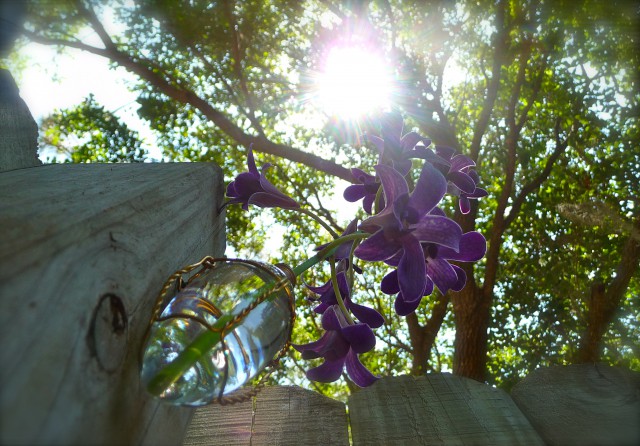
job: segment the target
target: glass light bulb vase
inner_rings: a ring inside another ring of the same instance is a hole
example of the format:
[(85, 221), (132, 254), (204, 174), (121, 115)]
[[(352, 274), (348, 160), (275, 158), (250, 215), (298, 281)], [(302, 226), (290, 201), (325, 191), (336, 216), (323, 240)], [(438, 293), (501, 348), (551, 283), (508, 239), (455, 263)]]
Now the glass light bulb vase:
[[(171, 404), (191, 406), (201, 406), (215, 402), (224, 403), (242, 401), (253, 395), (288, 348), (295, 316), (293, 289), (297, 275), (288, 266), (281, 264), (275, 266), (256, 261), (206, 257), (199, 262), (174, 273), (167, 281), (159, 294), (142, 352), (141, 382), (150, 393)], [(256, 377), (266, 368), (270, 369), (259, 381)], [(241, 388), (255, 378), (253, 387)]]

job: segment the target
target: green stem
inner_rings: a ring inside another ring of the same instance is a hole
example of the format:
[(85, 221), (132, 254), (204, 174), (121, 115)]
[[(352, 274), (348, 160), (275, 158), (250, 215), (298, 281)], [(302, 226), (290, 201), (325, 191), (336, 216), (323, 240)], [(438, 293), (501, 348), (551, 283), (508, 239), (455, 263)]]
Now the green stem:
[(323, 220), (317, 215), (311, 211), (307, 209), (301, 208), (295, 208), (290, 210), (299, 212), (306, 215), (310, 217), (322, 226), (326, 230), (331, 234), (331, 236), (335, 239), (339, 238), (339, 234), (335, 231)]
[(348, 262), (349, 266), (349, 272), (348, 270), (349, 276), (349, 289), (352, 290), (354, 289), (354, 274), (355, 270), (354, 265), (354, 252), (357, 247), (361, 241), (362, 240), (356, 240), (353, 244), (350, 251), (349, 256)]
[(354, 325), (355, 323), (352, 318), (344, 303), (344, 301), (341, 295), (337, 279), (335, 262), (335, 258), (332, 258), (330, 262), (331, 272), (331, 279), (334, 293), (336, 297), (339, 307), (350, 325)]
[(359, 240), (367, 237), (371, 234), (363, 232), (356, 232), (341, 237), (331, 242), (317, 254), (311, 257), (301, 264), (292, 269), (297, 278), (299, 276), (315, 265), (331, 256), (340, 245), (353, 240)]
[[(175, 382), (217, 344), (221, 341), (221, 330), (233, 320), (234, 315), (227, 314), (220, 317), (212, 327), (216, 331), (207, 330), (202, 333), (177, 356), (175, 360), (168, 364), (153, 377), (146, 388), (153, 395), (159, 395)], [(369, 233), (357, 232), (342, 237), (333, 241), (315, 255), (293, 269), (294, 275), (299, 276), (315, 265), (334, 254), (335, 250), (343, 243), (368, 237)], [(271, 292), (275, 282), (269, 282), (255, 292), (256, 300), (265, 294)], [(225, 332), (230, 332), (243, 322), (240, 321), (226, 328)]]

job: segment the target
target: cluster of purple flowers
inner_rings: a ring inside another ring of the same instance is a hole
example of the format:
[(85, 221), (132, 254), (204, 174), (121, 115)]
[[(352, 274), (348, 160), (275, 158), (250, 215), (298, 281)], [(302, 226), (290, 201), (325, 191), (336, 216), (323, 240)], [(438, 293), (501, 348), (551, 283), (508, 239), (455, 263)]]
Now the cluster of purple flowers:
[[(358, 225), (355, 219), (340, 237), (359, 232), (363, 235), (361, 243), (350, 239), (339, 247), (333, 258), (339, 262), (332, 280), (321, 286), (308, 288), (318, 296), (315, 311), (322, 315), (323, 336), (317, 341), (302, 345), (294, 345), (304, 359), (323, 358), (323, 363), (307, 372), (308, 379), (324, 382), (332, 382), (339, 378), (345, 368), (351, 379), (360, 386), (368, 386), (377, 379), (360, 362), (358, 356), (375, 348), (374, 329), (382, 326), (384, 319), (376, 310), (353, 302), (348, 277), (351, 269), (360, 270), (354, 263), (353, 256), (365, 261), (381, 261), (393, 268), (382, 280), (381, 289), (384, 294), (395, 295), (395, 309), (398, 314), (405, 316), (415, 311), (423, 297), (431, 294), (436, 286), (441, 293), (461, 290), (467, 281), (464, 270), (450, 261), (473, 262), (482, 258), (486, 251), (486, 239), (476, 231), (464, 233), (459, 225), (438, 206), (447, 193), (458, 197), (459, 211), (464, 214), (470, 211), (470, 200), (486, 196), (487, 192), (478, 186), (479, 179), (473, 160), (448, 147), (432, 145), (431, 141), (415, 132), (403, 133), (403, 119), (398, 113), (389, 113), (381, 119), (380, 136), (368, 135), (368, 139), (378, 149), (379, 159), (373, 175), (356, 168), (352, 169), (355, 182), (344, 191), (344, 198), (352, 203), (362, 199), (363, 208), (370, 216)], [(265, 168), (258, 172), (250, 149), (249, 154), (249, 172), (242, 173), (228, 187), (227, 194), (233, 203), (242, 203), (245, 210), (249, 204), (265, 207), (298, 208), (297, 203), (274, 187), (264, 176)], [(414, 159), (423, 160), (419, 176), (412, 191), (407, 181)]]

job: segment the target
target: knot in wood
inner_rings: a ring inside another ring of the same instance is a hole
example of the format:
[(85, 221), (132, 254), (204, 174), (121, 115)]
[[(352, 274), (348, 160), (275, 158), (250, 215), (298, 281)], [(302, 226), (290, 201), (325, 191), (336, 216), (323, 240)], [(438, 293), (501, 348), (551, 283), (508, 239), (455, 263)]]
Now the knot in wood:
[(95, 310), (89, 332), (88, 336), (89, 346), (92, 354), (96, 359), (100, 367), (107, 372), (114, 372), (122, 363), (126, 355), (127, 350), (128, 332), (128, 319), (125, 307), (122, 299), (113, 294), (109, 293), (102, 296)]

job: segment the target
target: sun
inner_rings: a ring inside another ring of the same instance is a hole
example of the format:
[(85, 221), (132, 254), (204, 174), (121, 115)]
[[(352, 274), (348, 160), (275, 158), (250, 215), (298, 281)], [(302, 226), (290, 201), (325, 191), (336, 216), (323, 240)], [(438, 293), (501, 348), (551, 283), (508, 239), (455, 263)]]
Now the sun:
[(392, 86), (392, 78), (388, 68), (383, 59), (373, 51), (368, 51), (366, 47), (348, 46), (332, 48), (327, 55), (323, 68), (317, 79), (317, 96), (320, 107), (329, 114), (345, 119), (354, 119), (370, 112), (374, 112), (389, 106)]

